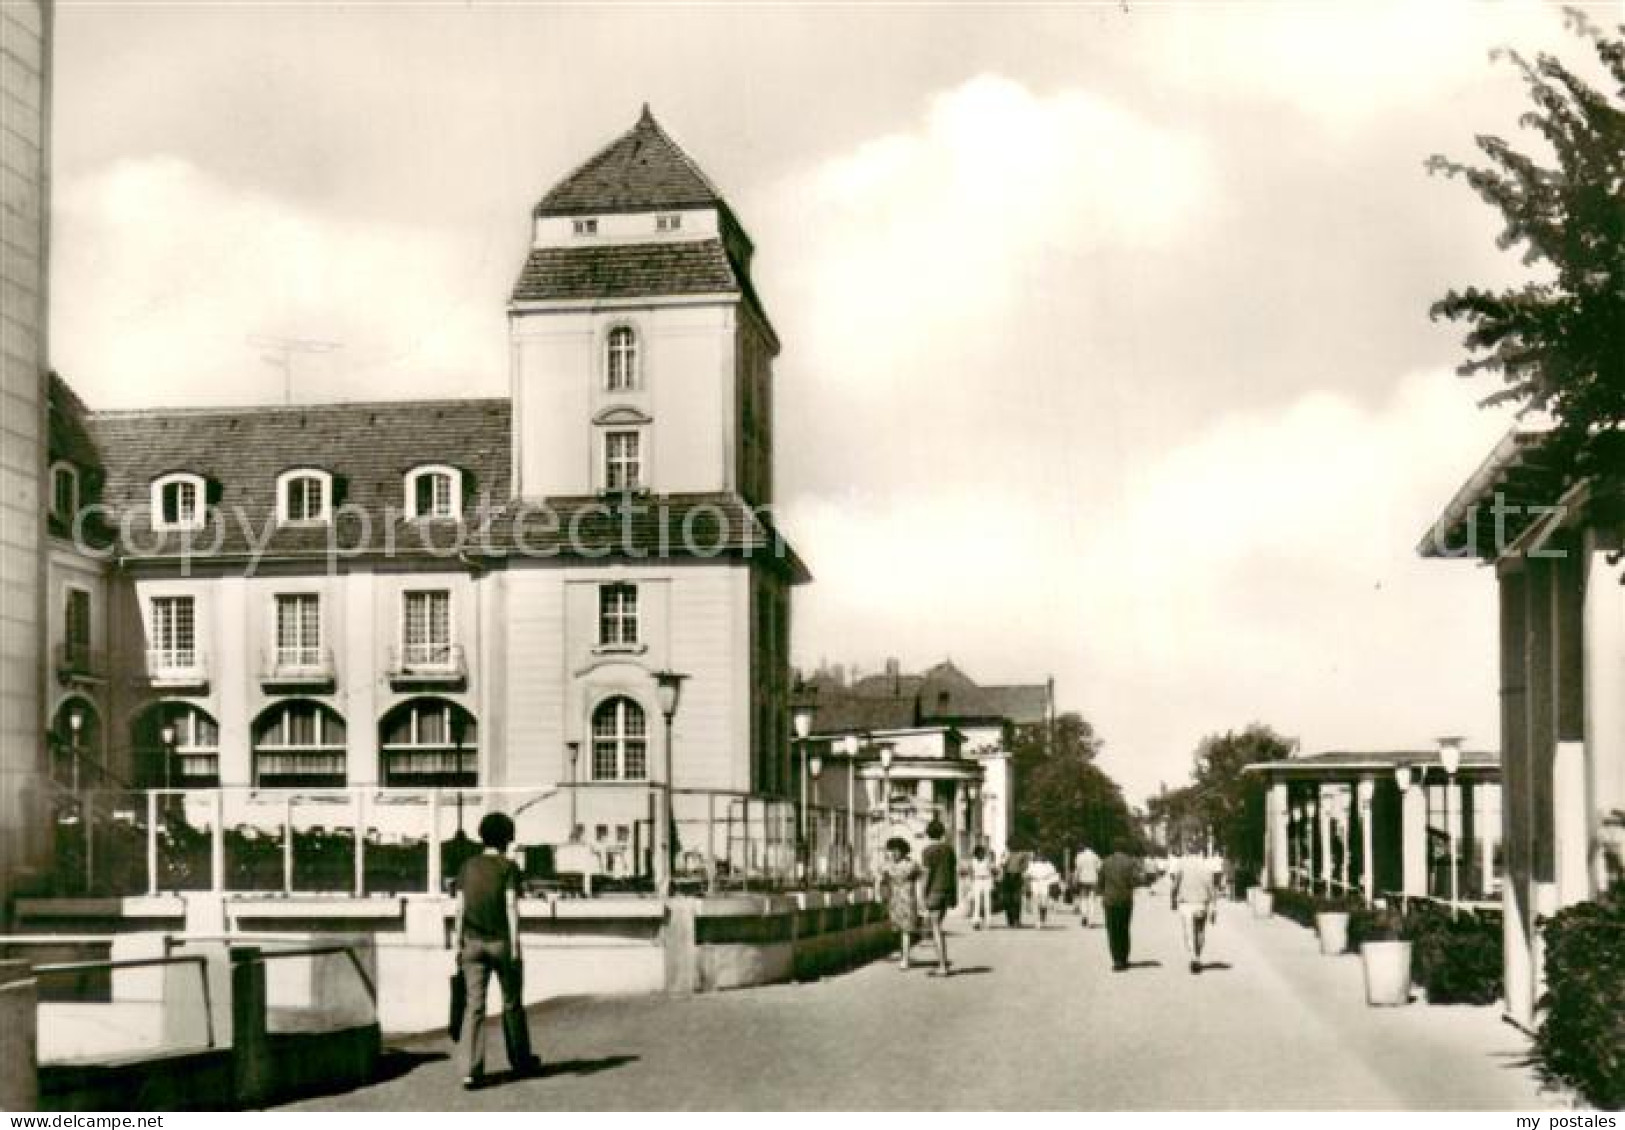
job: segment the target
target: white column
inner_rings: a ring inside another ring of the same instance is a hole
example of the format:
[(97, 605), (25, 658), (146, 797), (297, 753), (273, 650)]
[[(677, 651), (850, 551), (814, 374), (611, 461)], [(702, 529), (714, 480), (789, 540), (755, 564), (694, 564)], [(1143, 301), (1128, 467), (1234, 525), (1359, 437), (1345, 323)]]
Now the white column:
[(1376, 884), (1374, 850), (1374, 835), (1372, 822), (1375, 781), (1369, 777), (1363, 777), (1356, 787), (1356, 794), (1361, 831), (1362, 888), (1366, 902), (1371, 903), (1376, 898)]
[(1402, 856), (1403, 894), (1410, 896), (1425, 896), (1428, 890), (1427, 858), (1427, 806), (1425, 785), (1417, 781), (1403, 794), (1402, 831)]
[(1556, 744), (1553, 768), (1554, 852), (1556, 898), (1560, 908), (1588, 900), (1591, 893), (1589, 868), (1590, 808), (1588, 802), (1584, 742), (1563, 741)]
[(1600, 891), (1607, 885), (1609, 852), (1625, 857), (1625, 835), (1616, 827), (1603, 826), (1602, 818), (1612, 811), (1625, 809), (1625, 696), (1618, 692), (1625, 683), (1625, 585), (1620, 584), (1621, 567), (1609, 564), (1596, 530), (1586, 534), (1587, 570), (1583, 624), (1585, 707), (1585, 765), (1589, 835), (1603, 846), (1591, 858), (1593, 888)]
[(1334, 796), (1326, 784), (1318, 787), (1318, 832), (1320, 840), (1321, 865), (1318, 877), (1322, 880), (1334, 879), (1334, 865), (1332, 849), (1332, 828)]
[(1290, 814), (1286, 781), (1276, 781), (1270, 786), (1266, 800), (1266, 871), (1264, 882), (1267, 886), (1283, 888), (1290, 886)]

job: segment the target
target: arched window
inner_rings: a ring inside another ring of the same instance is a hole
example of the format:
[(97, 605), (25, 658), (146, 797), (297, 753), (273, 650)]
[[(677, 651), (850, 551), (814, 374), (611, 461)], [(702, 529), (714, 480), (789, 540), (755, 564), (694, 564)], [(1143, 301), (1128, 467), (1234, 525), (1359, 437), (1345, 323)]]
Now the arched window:
[(443, 787), (472, 787), (477, 784), (478, 742), (477, 724), (472, 714), (456, 703), (438, 697), (408, 700), (386, 714), (380, 725), (380, 744), (383, 760), (383, 779), (386, 786)]
[(644, 709), (627, 697), (615, 697), (606, 700), (595, 709), (592, 716), (592, 776), (596, 781), (647, 780), (647, 729)]
[(417, 519), (428, 518), (458, 518), (461, 512), (461, 472), (452, 467), (434, 465), (416, 468), (406, 476), (406, 506), (409, 517)]
[(294, 700), (272, 706), (261, 715), (254, 727), (254, 775), (256, 784), (265, 787), (343, 787), (346, 781), (345, 766), (346, 729), (343, 718), (326, 705), (310, 700)]
[(137, 758), (137, 784), (153, 788), (210, 788), (219, 786), (219, 730), (215, 719), (205, 711), (189, 703), (165, 702), (151, 707), (137, 720), (134, 733)]
[(194, 474), (177, 472), (163, 476), (153, 481), (151, 488), (151, 512), (153, 528), (161, 530), (190, 530), (203, 528), (206, 520), (206, 491), (203, 477)]
[(612, 392), (621, 392), (633, 390), (639, 386), (638, 345), (635, 331), (629, 326), (617, 326), (608, 333), (606, 345), (606, 389)]
[(51, 466), (51, 490), (50, 515), (63, 523), (73, 523), (80, 506), (80, 476), (77, 468), (69, 462), (57, 462)]
[(294, 469), (283, 472), (278, 478), (277, 490), (278, 504), (278, 521), (282, 523), (318, 523), (330, 521), (331, 511), (331, 476), (328, 472), (316, 469)]

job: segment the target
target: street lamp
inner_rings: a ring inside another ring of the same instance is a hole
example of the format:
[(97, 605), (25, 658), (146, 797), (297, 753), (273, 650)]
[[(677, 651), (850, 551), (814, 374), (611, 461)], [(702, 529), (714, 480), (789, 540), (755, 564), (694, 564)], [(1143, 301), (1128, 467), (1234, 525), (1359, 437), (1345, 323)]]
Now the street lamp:
[(84, 713), (79, 707), (73, 707), (69, 712), (67, 717), (70, 733), (70, 756), (72, 764), (72, 786), (76, 794), (80, 791), (81, 780), (80, 761), (80, 739), (84, 721)]
[(883, 818), (885, 829), (889, 832), (891, 822), (890, 809), (889, 771), (894, 757), (894, 748), (892, 743), (883, 743), (880, 748), (880, 755), (883, 777)]
[(856, 735), (847, 734), (841, 741), (840, 747), (847, 764), (847, 788), (846, 792), (847, 814), (847, 826), (846, 849), (848, 876), (849, 880), (856, 871), (856, 817), (855, 766), (860, 747)]
[(673, 723), (680, 701), (682, 684), (689, 676), (667, 669), (655, 673), (659, 705), (665, 721), (665, 739), (662, 752), (662, 771), (658, 789), (655, 836), (656, 859), (654, 868), (656, 892), (662, 898), (670, 894), (671, 869), (670, 828), (672, 809), (672, 745)]
[[(805, 767), (811, 779), (813, 804), (816, 808), (819, 798), (817, 784), (821, 775), (823, 764), (822, 756), (815, 751), (808, 756), (804, 756)], [(811, 843), (809, 839), (808, 850), (809, 862), (813, 857)], [(812, 826), (816, 828), (816, 823)]]
[(794, 707), (792, 713), (793, 732), (799, 748), (801, 763), (799, 778), (800, 803), (798, 813), (799, 820), (798, 843), (802, 876), (804, 882), (809, 874), (810, 849), (808, 831), (808, 740), (812, 727), (814, 708), (810, 703), (803, 701)]
[(1459, 869), (1457, 855), (1457, 839), (1451, 811), (1451, 797), (1455, 790), (1455, 778), (1461, 763), (1463, 737), (1447, 736), (1437, 739), (1440, 761), (1447, 775), (1446, 788), (1444, 798), (1444, 817), (1448, 842), (1450, 877), (1450, 897), (1452, 916), (1458, 913), (1459, 887)]
[(566, 743), (569, 766), (570, 801), (569, 808), (569, 838), (573, 841), (576, 835), (578, 811), (578, 764), (581, 744), (579, 740), (571, 740)]
[(165, 721), (160, 730), (160, 737), (164, 752), (163, 759), (163, 770), (164, 786), (167, 791), (173, 786), (171, 776), (173, 759), (175, 754), (177, 741), (177, 733), (176, 728), (172, 721)]

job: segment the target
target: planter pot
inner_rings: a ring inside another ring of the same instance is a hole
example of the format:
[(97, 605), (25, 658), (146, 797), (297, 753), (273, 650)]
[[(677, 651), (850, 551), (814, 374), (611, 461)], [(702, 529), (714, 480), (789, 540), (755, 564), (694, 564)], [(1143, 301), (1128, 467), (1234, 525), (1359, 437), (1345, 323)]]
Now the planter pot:
[(1346, 952), (1348, 943), (1349, 914), (1345, 912), (1324, 912), (1316, 914), (1315, 919), (1322, 955), (1337, 956)]
[(1273, 913), (1273, 892), (1266, 890), (1258, 890), (1254, 892), (1252, 903), (1254, 918), (1265, 919), (1272, 917)]
[(1411, 996), (1411, 975), (1412, 943), (1408, 941), (1369, 941), (1362, 944), (1361, 951), (1368, 1004), (1374, 1006), (1396, 1006), (1408, 1004)]

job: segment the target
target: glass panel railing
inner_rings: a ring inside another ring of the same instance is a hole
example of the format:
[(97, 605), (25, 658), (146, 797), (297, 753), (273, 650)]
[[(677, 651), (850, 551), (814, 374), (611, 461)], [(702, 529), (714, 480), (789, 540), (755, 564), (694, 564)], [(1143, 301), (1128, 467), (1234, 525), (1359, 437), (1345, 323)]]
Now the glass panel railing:
[(272, 792), (243, 789), (223, 789), (222, 813), (224, 826), (225, 881), (227, 889), (237, 891), (285, 891), (288, 878), (287, 796)]
[(356, 862), (356, 797), (352, 792), (335, 790), (330, 792), (298, 792), (289, 801), (293, 854), (292, 888), (294, 892), (328, 894), (355, 893), (357, 885)]
[(156, 890), (169, 892), (209, 890), (212, 886), (213, 841), (217, 818), (218, 796), (212, 791), (176, 791), (158, 790), (155, 804), (157, 821), (155, 836)]
[(282, 948), (273, 944), (260, 948), (266, 976), (267, 1031), (271, 1034), (333, 1032), (375, 1024), (377, 1011), (373, 980), (360, 953), (346, 945)]
[(426, 892), (429, 888), (429, 847), (431, 839), (431, 798), (429, 790), (389, 790), (370, 792), (365, 799), (365, 836), (363, 848), (364, 891), (368, 894), (398, 894)]

